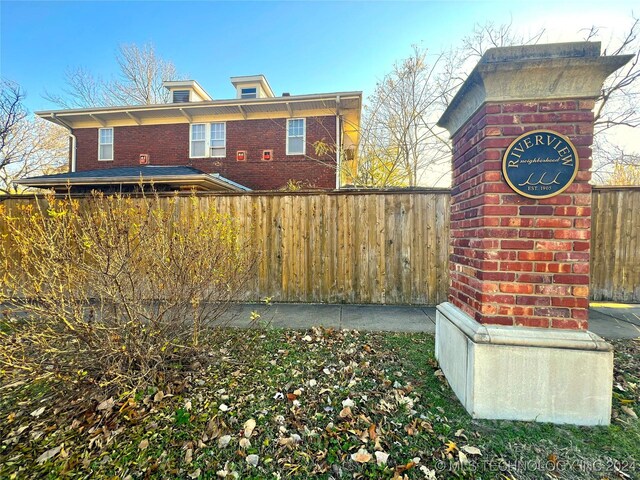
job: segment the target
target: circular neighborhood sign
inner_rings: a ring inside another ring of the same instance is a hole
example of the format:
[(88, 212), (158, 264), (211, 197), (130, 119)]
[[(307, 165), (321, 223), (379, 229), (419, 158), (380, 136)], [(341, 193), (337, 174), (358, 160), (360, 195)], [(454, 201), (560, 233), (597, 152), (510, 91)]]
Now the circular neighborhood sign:
[(548, 130), (535, 130), (524, 134), (515, 139), (506, 150), (503, 158), (502, 169), (505, 180), (514, 191), (525, 197), (541, 199), (552, 197), (559, 194), (568, 188), (576, 177), (579, 165), (579, 161), (576, 149), (568, 138), (558, 133)]

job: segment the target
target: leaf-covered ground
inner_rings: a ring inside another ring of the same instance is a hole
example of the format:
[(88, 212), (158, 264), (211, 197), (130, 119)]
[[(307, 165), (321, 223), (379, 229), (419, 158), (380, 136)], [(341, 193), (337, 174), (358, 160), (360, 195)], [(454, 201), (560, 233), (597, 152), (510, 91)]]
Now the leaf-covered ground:
[(518, 422), (470, 420), (453, 395), (433, 358), (434, 337), (426, 334), (381, 334), (315, 329), (307, 331), (266, 330), (262, 331), (229, 330), (221, 333), (208, 356), (193, 364), (181, 380), (150, 389), (102, 399), (80, 388), (66, 393), (51, 380), (1, 379), (0, 395), (0, 478), (365, 478), (444, 478), (501, 479), (640, 478), (640, 396), (640, 341), (616, 341), (616, 367), (614, 387), (614, 415), (611, 427), (587, 428)]

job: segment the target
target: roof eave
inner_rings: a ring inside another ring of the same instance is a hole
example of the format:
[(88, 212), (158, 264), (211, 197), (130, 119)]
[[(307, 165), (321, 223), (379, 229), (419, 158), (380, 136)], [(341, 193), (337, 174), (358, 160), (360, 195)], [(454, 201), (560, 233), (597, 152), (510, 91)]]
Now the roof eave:
[(56, 110), (46, 110), (33, 112), (39, 117), (49, 119), (66, 115), (89, 114), (99, 115), (101, 113), (122, 113), (140, 111), (167, 110), (185, 108), (200, 108), (216, 106), (258, 105), (262, 104), (283, 103), (281, 104), (309, 101), (324, 100), (330, 100), (338, 97), (347, 99), (357, 97), (360, 101), (360, 106), (362, 99), (362, 91), (350, 91), (348, 92), (336, 92), (320, 94), (301, 95), (284, 97), (273, 97), (254, 99), (239, 99), (217, 100), (194, 102), (185, 102), (177, 104), (172, 103), (164, 104), (108, 107)]

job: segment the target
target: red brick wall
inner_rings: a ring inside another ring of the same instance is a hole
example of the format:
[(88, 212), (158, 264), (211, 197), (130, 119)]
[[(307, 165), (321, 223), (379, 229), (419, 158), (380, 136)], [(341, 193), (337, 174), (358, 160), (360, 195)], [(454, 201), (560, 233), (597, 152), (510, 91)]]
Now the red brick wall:
[[(543, 103), (509, 103), (485, 105), (453, 138), (454, 153), (451, 228), (453, 251), (450, 264), (452, 282), (450, 301), (481, 323), (534, 327), (587, 329), (588, 314), (591, 195), (590, 176), (594, 101), (564, 101)], [(573, 184), (561, 194), (547, 199), (529, 199), (516, 194), (502, 178), (501, 159), (507, 147), (518, 136), (529, 130), (547, 128), (568, 136), (578, 151), (580, 169)]]
[[(321, 139), (329, 144), (335, 144), (335, 116), (311, 117), (306, 119), (306, 147), (307, 157), (300, 155), (286, 156), (286, 119), (243, 120), (226, 122), (227, 136), (227, 158), (189, 159), (189, 124), (183, 124), (114, 127), (114, 161), (98, 161), (98, 128), (74, 129), (77, 140), (77, 171), (138, 165), (139, 153), (149, 153), (151, 165), (189, 165), (209, 173), (216, 173), (255, 190), (281, 188), (290, 180), (299, 181), (309, 186), (320, 188), (335, 188), (335, 156), (331, 154), (319, 157), (315, 155), (313, 143)], [(273, 149), (273, 160), (269, 162), (261, 161), (262, 149)], [(247, 150), (247, 161), (239, 162), (235, 160), (237, 150)]]

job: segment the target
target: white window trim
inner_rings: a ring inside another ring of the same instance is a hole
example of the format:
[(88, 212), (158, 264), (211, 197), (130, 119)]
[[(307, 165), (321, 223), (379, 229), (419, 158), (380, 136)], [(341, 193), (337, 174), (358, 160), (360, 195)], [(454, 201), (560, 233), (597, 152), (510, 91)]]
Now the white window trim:
[[(306, 155), (306, 118), (291, 118), (287, 119), (286, 128), (286, 155), (289, 156), (302, 155)], [(303, 149), (302, 147), (302, 152), (290, 153), (289, 150), (289, 128), (290, 122), (296, 120), (303, 120), (303, 133), (302, 137), (303, 141), (302, 143)]]
[[(227, 141), (227, 135), (226, 122), (219, 122), (214, 121), (210, 122), (205, 122), (191, 123), (189, 129), (189, 158), (226, 158)], [(215, 123), (224, 125), (224, 142), (225, 156), (211, 156), (211, 125)], [(192, 130), (195, 125), (205, 125), (205, 155), (201, 156), (193, 156), (192, 145), (193, 142), (192, 137)]]
[[(98, 128), (98, 161), (113, 161), (114, 159), (114, 130), (112, 126), (107, 128)], [(111, 158), (100, 158), (101, 151), (100, 147), (104, 145), (111, 145)], [(105, 130), (111, 130), (111, 143), (101, 143), (101, 132)]]

